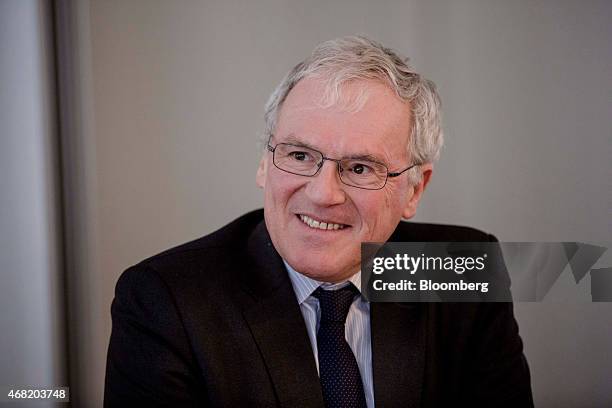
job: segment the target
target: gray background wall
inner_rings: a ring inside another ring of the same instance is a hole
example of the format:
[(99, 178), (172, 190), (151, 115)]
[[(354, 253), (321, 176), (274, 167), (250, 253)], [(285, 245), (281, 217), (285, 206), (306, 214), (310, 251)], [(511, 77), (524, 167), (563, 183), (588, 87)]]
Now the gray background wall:
[[(323, 40), (354, 33), (366, 34), (410, 56), (415, 67), (439, 84), (444, 106), (447, 142), (416, 220), (470, 225), (492, 232), (503, 241), (579, 241), (612, 247), (612, 152), (610, 119), (612, 7), (609, 1), (348, 1), (119, 1), (59, 1), (60, 66), (64, 204), (66, 231), (71, 362), (70, 367), (74, 398), (83, 405), (99, 407), (102, 397), (105, 357), (110, 327), (109, 308), (116, 279), (124, 268), (161, 250), (213, 231), (246, 211), (262, 206), (262, 195), (253, 182), (259, 155), (256, 139), (263, 128), (262, 111), (268, 95), (287, 70)], [(612, 350), (612, 303), (590, 304), (588, 276), (577, 287), (566, 273), (543, 303), (514, 305), (530, 364), (536, 404), (541, 407), (611, 406)], [(5, 176), (9, 183), (2, 193), (22, 203), (33, 203), (28, 196), (13, 197), (21, 191), (43, 190), (27, 180)], [(14, 276), (21, 276), (15, 258), (6, 258)], [(612, 255), (607, 253), (597, 266), (612, 266)], [(5, 166), (4, 145), (12, 146), (2, 130), (2, 161)], [(45, 176), (25, 165), (39, 184)], [(2, 223), (8, 223), (16, 213), (3, 212)], [(3, 351), (17, 340), (3, 341)], [(6, 227), (11, 231), (23, 228), (14, 223)], [(3, 295), (17, 284), (2, 287)], [(30, 215), (42, 210), (24, 208)], [(28, 347), (40, 353), (39, 343)], [(37, 264), (30, 271), (45, 269)], [(49, 282), (30, 272), (40, 282)], [(40, 137), (31, 143), (44, 144)], [(11, 94), (1, 101), (13, 101)]]

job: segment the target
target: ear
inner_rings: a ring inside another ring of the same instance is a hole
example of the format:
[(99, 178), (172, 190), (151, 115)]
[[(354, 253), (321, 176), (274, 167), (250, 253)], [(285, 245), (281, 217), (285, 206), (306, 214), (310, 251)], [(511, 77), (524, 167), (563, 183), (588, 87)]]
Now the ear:
[(265, 188), (265, 183), (267, 172), (268, 164), (267, 159), (267, 155), (263, 154), (258, 167), (256, 174), (256, 182), (257, 186), (261, 188)]
[(419, 169), (422, 175), (420, 182), (412, 186), (411, 189), (412, 190), (411, 195), (402, 214), (403, 218), (406, 219), (412, 218), (416, 213), (417, 208), (423, 193), (426, 187), (430, 180), (433, 170), (433, 164), (428, 163), (420, 166)]

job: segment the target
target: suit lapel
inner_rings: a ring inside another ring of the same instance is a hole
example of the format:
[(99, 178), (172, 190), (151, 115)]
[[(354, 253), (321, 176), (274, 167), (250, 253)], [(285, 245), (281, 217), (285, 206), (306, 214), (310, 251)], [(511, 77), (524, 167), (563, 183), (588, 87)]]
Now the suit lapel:
[(419, 407), (421, 403), (421, 397), (424, 375), (425, 337), (425, 309), (422, 304), (378, 303), (371, 303), (371, 312), (372, 360), (373, 367), (374, 395), (377, 406), (388, 407), (396, 406), (409, 407)]
[(243, 306), (243, 314), (267, 368), (277, 396), (281, 406), (292, 407), (323, 406), (323, 399), (313, 354), (304, 321), (291, 284), (282, 260), (272, 245), (263, 221), (256, 229), (250, 239), (248, 244), (249, 264), (243, 275), (244, 290), (250, 295), (245, 300)]

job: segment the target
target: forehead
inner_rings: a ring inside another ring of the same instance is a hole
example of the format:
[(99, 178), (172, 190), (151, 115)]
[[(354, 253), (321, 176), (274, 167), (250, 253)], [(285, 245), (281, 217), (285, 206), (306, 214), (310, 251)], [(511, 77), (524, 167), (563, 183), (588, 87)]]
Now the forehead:
[(326, 155), (371, 154), (377, 156), (386, 161), (403, 160), (407, 155), (407, 148), (411, 125), (410, 105), (400, 99), (390, 87), (380, 81), (370, 80), (361, 80), (349, 81), (340, 87), (339, 97), (330, 100), (330, 93), (325, 81), (310, 77), (302, 80), (291, 90), (281, 108), (275, 132), (278, 141), (293, 140), (301, 141), (324, 151)]

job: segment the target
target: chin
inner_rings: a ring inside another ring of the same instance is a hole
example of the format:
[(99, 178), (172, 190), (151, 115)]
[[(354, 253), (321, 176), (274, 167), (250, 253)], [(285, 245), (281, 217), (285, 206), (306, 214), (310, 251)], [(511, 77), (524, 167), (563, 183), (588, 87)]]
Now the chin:
[(312, 254), (309, 256), (299, 256), (286, 261), (298, 272), (315, 280), (333, 282), (347, 279), (359, 270), (359, 262), (355, 262), (354, 258), (344, 260), (332, 254), (325, 256)]

